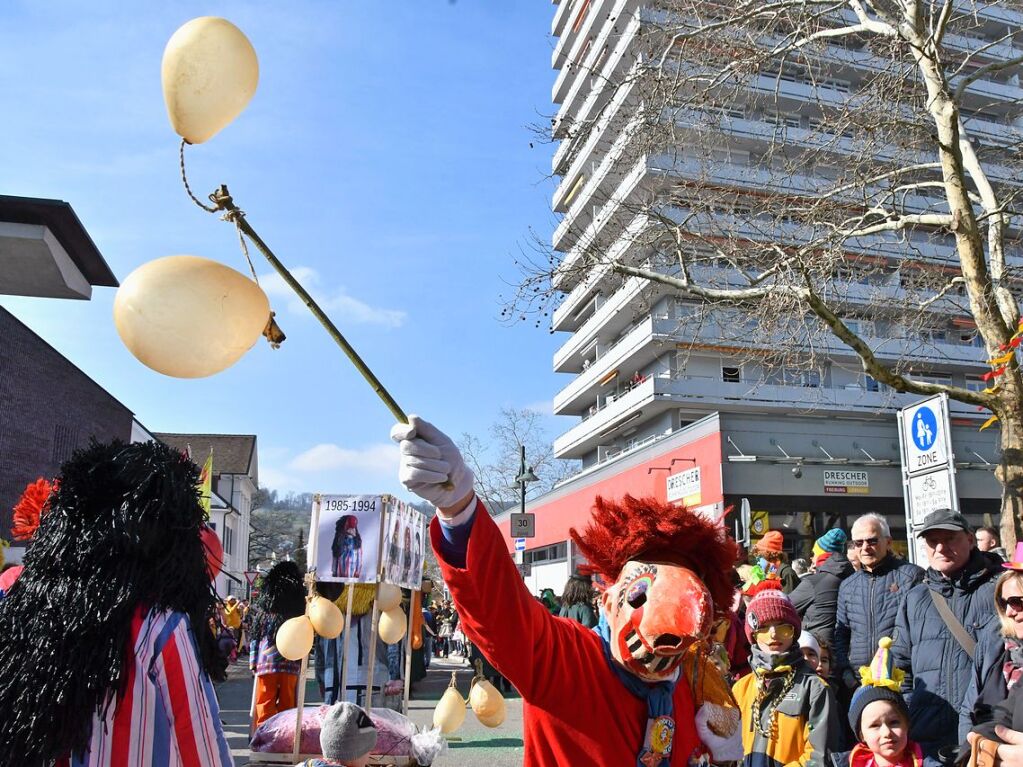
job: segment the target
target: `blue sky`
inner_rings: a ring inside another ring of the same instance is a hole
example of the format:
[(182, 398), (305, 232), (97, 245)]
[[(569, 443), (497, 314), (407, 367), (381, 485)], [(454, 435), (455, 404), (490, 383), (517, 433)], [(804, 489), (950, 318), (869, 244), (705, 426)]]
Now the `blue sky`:
[[(558, 339), (526, 322), (508, 328), (499, 321), (499, 295), (516, 275), (513, 261), (535, 230), (546, 238), (551, 230), (550, 146), (535, 141), (529, 126), (550, 116), (552, 5), (534, 0), (426, 0), (306, 2), (7, 2), (0, 5), (1, 193), (69, 201), (119, 279), (149, 260), (178, 253), (206, 256), (246, 271), (233, 228), (189, 202), (178, 179), (177, 140), (166, 117), (159, 78), (162, 50), (176, 27), (199, 15), (224, 16), (244, 30), (260, 56), (260, 87), (246, 111), (218, 136), (187, 151), (190, 183), (201, 197), (226, 182), (251, 223), (285, 263), (298, 273), (403, 407), (431, 419), (451, 434), (484, 433), (501, 406), (546, 408), (561, 382), (550, 367)], [(206, 380), (174, 380), (144, 368), (122, 346), (110, 319), (114, 290), (97, 288), (90, 303), (0, 296), (0, 302), (127, 406), (153, 431), (252, 433), (259, 435), (261, 484), (283, 491), (396, 492), (396, 451), (386, 438), (393, 419), (311, 316), (268, 279), (264, 283), (288, 340), (276, 353), (261, 342), (232, 369)], [(567, 425), (552, 418), (552, 435)], [(269, 274), (270, 266), (256, 262), (259, 275)]]

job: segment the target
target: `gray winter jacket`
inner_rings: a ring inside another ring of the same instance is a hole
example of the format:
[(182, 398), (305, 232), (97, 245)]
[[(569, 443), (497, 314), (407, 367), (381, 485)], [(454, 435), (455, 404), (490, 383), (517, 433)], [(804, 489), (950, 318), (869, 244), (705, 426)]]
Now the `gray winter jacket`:
[(859, 684), (858, 669), (869, 664), (877, 649), (879, 639), (885, 636), (893, 637), (898, 611), (912, 587), (921, 582), (924, 576), (923, 569), (890, 553), (871, 573), (862, 569), (842, 581), (839, 587), (835, 626), (833, 634), (835, 665), (835, 676), (851, 689)]
[(845, 555), (836, 553), (831, 556), (818, 567), (816, 572), (803, 577), (798, 585), (788, 596), (802, 617), (802, 628), (811, 633), (819, 640), (831, 644), (836, 617), (838, 594), (841, 582), (853, 574), (855, 570)]
[(928, 569), (924, 581), (910, 590), (899, 612), (892, 651), (895, 664), (906, 672), (903, 688), (911, 716), (911, 739), (918, 742), (926, 755), (936, 756), (939, 748), (958, 745), (959, 708), (974, 675), (973, 662), (950, 632), (938, 611), (929, 592), (934, 591), (944, 596), (953, 613), (975, 641), (986, 632), (997, 632), (998, 621), (993, 600), (994, 583), (1002, 569), (992, 560), (974, 548), (965, 568), (949, 580), (933, 569)]

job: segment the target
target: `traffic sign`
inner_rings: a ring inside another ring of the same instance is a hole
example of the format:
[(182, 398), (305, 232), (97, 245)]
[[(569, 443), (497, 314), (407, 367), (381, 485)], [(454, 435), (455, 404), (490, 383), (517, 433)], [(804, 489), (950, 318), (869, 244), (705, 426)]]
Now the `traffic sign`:
[(526, 549), (526, 539), (522, 537), (515, 539), (515, 551), (519, 551), (524, 552)]
[(904, 456), (903, 466), (910, 475), (931, 471), (947, 463), (951, 452), (949, 440), (949, 424), (947, 406), (947, 398), (943, 395), (939, 395), (902, 410), (900, 414), (900, 423), (903, 436)]
[(535, 537), (535, 514), (531, 513), (512, 513), (510, 516), (510, 533), (512, 537), (521, 538), (530, 538)]
[(259, 574), (259, 571), (245, 571), (244, 574), (249, 586), (252, 586)]
[(911, 561), (919, 565), (926, 565), (926, 553), (922, 541), (917, 535), (923, 520), (929, 513), (942, 508), (958, 509), (954, 456), (952, 449), (947, 394), (940, 394), (917, 403), (900, 411), (898, 421), (902, 464), (907, 534)]

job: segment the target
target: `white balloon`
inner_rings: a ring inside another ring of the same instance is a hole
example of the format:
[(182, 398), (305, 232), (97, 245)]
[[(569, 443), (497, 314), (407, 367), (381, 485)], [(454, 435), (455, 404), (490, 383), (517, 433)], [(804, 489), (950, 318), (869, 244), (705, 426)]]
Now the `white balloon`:
[(344, 616), (335, 603), (318, 595), (311, 602), (308, 609), (309, 620), (318, 635), (330, 639), (336, 638), (341, 634), (344, 624)]
[(191, 144), (203, 143), (224, 128), (243, 111), (254, 94), (258, 83), (259, 71), (258, 61), (254, 48), (241, 30), (226, 19), (206, 16), (191, 20), (178, 29), (168, 41), (162, 60), (161, 77), (165, 102), (174, 131)]
[(433, 721), (434, 727), (439, 727), (444, 734), (449, 734), (455, 731), (463, 724), (466, 714), (465, 702), (455, 687), (449, 685), (434, 711)]
[(385, 644), (392, 645), (397, 643), (404, 637), (407, 630), (407, 620), (403, 611), (399, 608), (393, 608), (381, 613), (378, 624), (378, 635)]
[(313, 626), (305, 615), (286, 620), (278, 630), (275, 639), (275, 645), (282, 656), (289, 660), (300, 660), (310, 653), (314, 638)]
[(143, 364), (165, 375), (182, 378), (205, 377), (221, 371), (237, 362), (257, 341), (271, 316), (267, 296), (254, 281), (218, 262), (196, 256), (180, 255), (153, 260), (136, 269), (121, 284), (114, 299), (114, 319), (117, 330), (126, 347)]
[(376, 599), (380, 610), (385, 611), (396, 608), (401, 603), (402, 593), (400, 587), (385, 583), (379, 583), (377, 589), (377, 595)]

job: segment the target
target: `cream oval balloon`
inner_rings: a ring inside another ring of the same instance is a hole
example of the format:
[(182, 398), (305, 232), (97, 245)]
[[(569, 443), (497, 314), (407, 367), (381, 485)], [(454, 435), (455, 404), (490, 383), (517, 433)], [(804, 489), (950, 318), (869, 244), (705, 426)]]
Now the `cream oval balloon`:
[(379, 583), (377, 589), (377, 595), (376, 599), (380, 610), (385, 612), (400, 606), (402, 595), (400, 587), (385, 583)]
[(495, 728), (500, 726), (506, 720), (506, 711), (503, 706), (500, 711), (488, 716), (477, 714), (477, 718), (480, 723), (489, 728)]
[(487, 680), (480, 680), (473, 685), (469, 695), (469, 703), (475, 714), (479, 717), (492, 717), (503, 712), (505, 708), (504, 698), (498, 690)]
[(328, 639), (336, 638), (341, 634), (344, 624), (343, 614), (336, 604), (322, 597), (316, 596), (309, 605), (308, 614), (309, 620), (317, 634)]
[(433, 717), (433, 723), (435, 727), (439, 727), (444, 734), (449, 734), (457, 730), (463, 723), (466, 715), (465, 702), (454, 686), (449, 686), (436, 706)]
[(281, 655), (289, 660), (300, 660), (309, 654), (313, 645), (314, 635), (313, 627), (308, 618), (303, 615), (288, 620), (283, 623), (276, 634), (275, 641), (276, 646)]
[(381, 613), (378, 624), (378, 635), (385, 644), (392, 645), (397, 643), (404, 637), (407, 630), (407, 620), (403, 611), (399, 608), (393, 608)]
[(244, 110), (254, 94), (258, 83), (259, 69), (255, 49), (241, 30), (226, 19), (208, 16), (194, 19), (181, 26), (168, 41), (162, 60), (161, 77), (165, 102), (170, 120), (175, 132), (191, 144), (202, 143), (223, 129)]
[(256, 343), (270, 317), (269, 302), (264, 292), (253, 280), (218, 262), (196, 256), (181, 255), (161, 258), (142, 265), (125, 278), (116, 294), (114, 302), (114, 322), (123, 343), (140, 362), (165, 375), (182, 378), (198, 378), (212, 375), (233, 365)]

